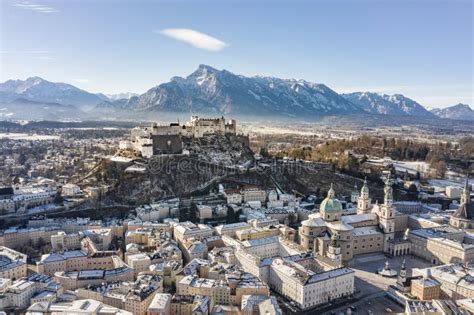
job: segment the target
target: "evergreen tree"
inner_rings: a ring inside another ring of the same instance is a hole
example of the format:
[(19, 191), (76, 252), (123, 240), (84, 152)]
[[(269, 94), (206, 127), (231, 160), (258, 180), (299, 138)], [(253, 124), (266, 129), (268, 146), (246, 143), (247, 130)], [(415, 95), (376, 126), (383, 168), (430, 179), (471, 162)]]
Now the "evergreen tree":
[(62, 196), (62, 195), (61, 191), (58, 190), (53, 201), (54, 203), (58, 205), (63, 203), (64, 199)]
[(189, 221), (196, 223), (197, 221), (197, 213), (198, 209), (196, 204), (193, 201), (190, 206), (189, 213)]
[(227, 215), (226, 219), (227, 223), (233, 223), (237, 222), (236, 219), (236, 214), (233, 208), (234, 207), (228, 206), (227, 209)]

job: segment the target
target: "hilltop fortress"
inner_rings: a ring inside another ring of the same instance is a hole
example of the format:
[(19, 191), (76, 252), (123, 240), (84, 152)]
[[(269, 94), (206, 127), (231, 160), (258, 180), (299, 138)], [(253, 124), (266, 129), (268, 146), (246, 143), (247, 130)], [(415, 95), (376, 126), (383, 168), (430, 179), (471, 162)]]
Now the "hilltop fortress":
[(155, 155), (168, 154), (183, 154), (183, 137), (190, 138), (201, 138), (210, 135), (218, 135), (223, 136), (228, 135), (235, 136), (237, 133), (236, 121), (232, 119), (226, 121), (224, 117), (216, 118), (201, 118), (197, 116), (192, 116), (190, 120), (184, 124), (176, 123), (171, 123), (168, 125), (159, 125), (155, 123), (151, 126), (145, 127), (137, 127), (132, 129), (130, 136), (130, 140), (121, 141), (119, 147), (122, 150), (131, 150), (136, 152), (145, 158), (149, 158)]

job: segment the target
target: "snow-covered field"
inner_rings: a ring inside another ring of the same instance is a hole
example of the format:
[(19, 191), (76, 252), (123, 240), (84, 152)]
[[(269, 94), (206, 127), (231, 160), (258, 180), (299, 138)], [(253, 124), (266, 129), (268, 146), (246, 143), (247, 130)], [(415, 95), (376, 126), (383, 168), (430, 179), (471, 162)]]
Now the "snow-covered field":
[(396, 170), (400, 172), (403, 172), (408, 171), (408, 172), (413, 174), (417, 172), (423, 173), (427, 173), (430, 172), (431, 168), (429, 164), (429, 163), (422, 161), (403, 161), (393, 160), (389, 158), (385, 158), (381, 159), (370, 159), (369, 162), (377, 164), (393, 164)]
[(242, 127), (243, 133), (247, 133), (252, 132), (262, 134), (273, 134), (277, 135), (282, 134), (286, 134), (307, 135), (316, 135), (316, 133), (311, 131), (306, 131), (297, 129), (280, 127), (261, 126), (257, 127), (253, 126), (246, 126)]
[(113, 157), (109, 157), (110, 161), (116, 162), (120, 162), (127, 163), (132, 161), (134, 160), (129, 158), (118, 156), (111, 156)]
[(142, 166), (133, 165), (126, 168), (125, 172), (133, 173), (135, 172), (142, 173), (146, 173), (146, 168)]
[(429, 163), (422, 161), (411, 161), (407, 162), (399, 161), (394, 161), (394, 166), (398, 172), (399, 171), (403, 172), (406, 170), (409, 172), (416, 172), (425, 173), (429, 172), (431, 168), (429, 164)]
[[(452, 186), (463, 187), (465, 181), (464, 179), (460, 180), (448, 179), (433, 179), (428, 181), (431, 186), (443, 187)], [(469, 183), (471, 184), (474, 182), (471, 180), (469, 180)]]
[(27, 213), (31, 214), (36, 213), (40, 213), (49, 211), (54, 209), (57, 207), (53, 204), (49, 204), (47, 205), (39, 206), (28, 209), (27, 208)]
[(42, 141), (49, 140), (56, 140), (60, 138), (59, 136), (51, 135), (40, 135), (36, 134), (16, 133), (0, 133), (0, 139), (22, 140)]

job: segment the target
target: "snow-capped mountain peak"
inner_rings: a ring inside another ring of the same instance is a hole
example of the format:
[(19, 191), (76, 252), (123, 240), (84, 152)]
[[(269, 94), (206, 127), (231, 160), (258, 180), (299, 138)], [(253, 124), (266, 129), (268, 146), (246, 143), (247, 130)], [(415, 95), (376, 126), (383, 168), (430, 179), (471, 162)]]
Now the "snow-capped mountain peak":
[(360, 107), (367, 112), (376, 114), (399, 115), (403, 115), (420, 116), (430, 118), (434, 116), (417, 102), (400, 94), (387, 95), (383, 93), (361, 92), (355, 92), (353, 93), (343, 94), (344, 98)]
[(138, 93), (126, 92), (125, 93), (109, 94), (105, 94), (105, 95), (109, 100), (113, 100), (113, 101), (121, 99), (129, 99), (132, 97), (140, 95)]
[(460, 103), (458, 104), (444, 108), (435, 108), (431, 110), (431, 112), (441, 118), (453, 119), (466, 120), (474, 120), (474, 111), (469, 105)]
[[(415, 101), (400, 94), (389, 95), (381, 93), (359, 92), (340, 95), (325, 85), (300, 79), (285, 79), (261, 75), (249, 77), (201, 64), (195, 71), (185, 77), (173, 77), (170, 81), (151, 88), (145, 94), (124, 93), (109, 95), (89, 93), (70, 84), (50, 82), (39, 77), (32, 77), (25, 80), (10, 80), (0, 84), (0, 102), (9, 104), (21, 98), (23, 106), (34, 106), (34, 102), (64, 105), (73, 105), (83, 112), (106, 112), (109, 116), (116, 112), (124, 111), (128, 113), (150, 111), (163, 113), (167, 112), (196, 113), (218, 115), (225, 114), (255, 116), (270, 116), (312, 118), (326, 115), (381, 114), (403, 116), (407, 115), (428, 118), (437, 117)], [(473, 111), (461, 104), (458, 107), (468, 113)]]
[(39, 77), (31, 77), (24, 80), (10, 80), (0, 84), (0, 91), (4, 93), (3, 96), (9, 100), (22, 99), (40, 102), (55, 103), (67, 105), (75, 105), (82, 109), (91, 108), (103, 100), (100, 97), (96, 95), (80, 89), (72, 85), (63, 83), (56, 83), (45, 80)]
[(195, 112), (246, 115), (264, 114), (282, 116), (302, 116), (306, 117), (336, 114), (363, 113), (356, 105), (347, 101), (338, 94), (324, 85), (308, 82), (304, 80), (274, 78), (261, 76), (249, 77), (234, 74), (226, 70), (218, 70), (208, 65), (200, 65), (198, 69), (185, 78), (174, 77), (171, 81), (151, 89), (136, 100), (127, 104), (135, 106), (140, 110), (161, 110), (189, 112), (191, 108)]

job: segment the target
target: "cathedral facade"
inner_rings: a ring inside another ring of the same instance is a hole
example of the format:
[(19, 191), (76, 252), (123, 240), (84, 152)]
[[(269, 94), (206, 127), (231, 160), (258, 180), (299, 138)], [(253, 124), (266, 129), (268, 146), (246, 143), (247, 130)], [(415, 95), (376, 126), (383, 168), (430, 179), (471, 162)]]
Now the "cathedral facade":
[(390, 244), (395, 238), (395, 208), (393, 204), (393, 192), (390, 181), (388, 179), (385, 184), (383, 204), (372, 204), (369, 194), (369, 189), (365, 180), (363, 186), (357, 199), (357, 214), (342, 216), (342, 207), (341, 202), (335, 197), (335, 193), (332, 184), (327, 196), (321, 203), (319, 213), (310, 214), (308, 219), (304, 221), (299, 229), (300, 244), (306, 249), (323, 256), (334, 257), (334, 248), (331, 248), (337, 234), (338, 254), (343, 263), (352, 259), (354, 255), (377, 252), (385, 252), (389, 253), (390, 248)]

